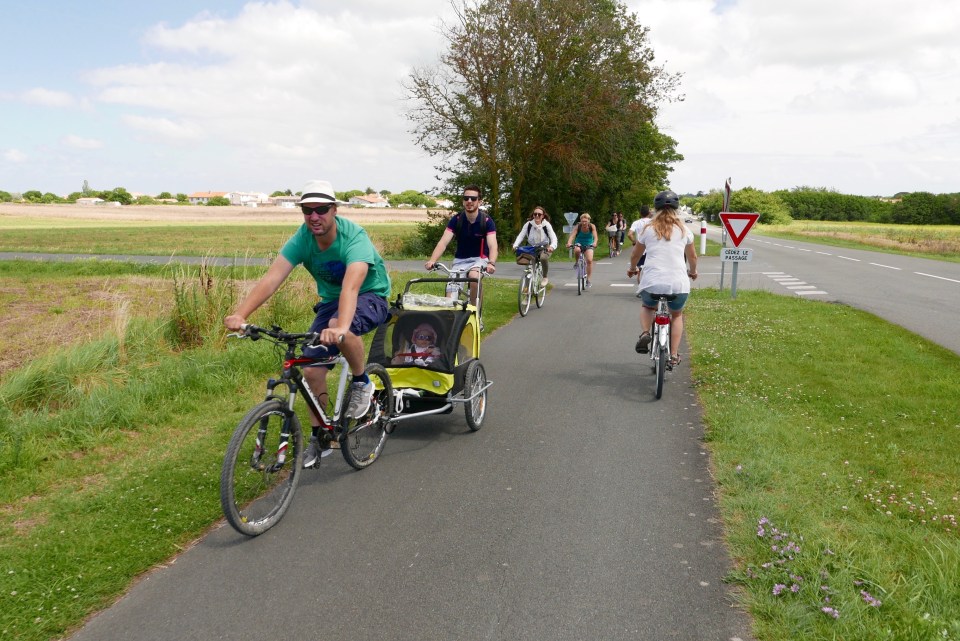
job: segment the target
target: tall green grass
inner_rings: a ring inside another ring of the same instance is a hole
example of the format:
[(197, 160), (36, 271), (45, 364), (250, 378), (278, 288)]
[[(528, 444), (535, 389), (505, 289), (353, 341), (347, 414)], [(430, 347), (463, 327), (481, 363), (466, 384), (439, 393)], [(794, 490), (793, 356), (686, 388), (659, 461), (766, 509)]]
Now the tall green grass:
[[(226, 291), (240, 292), (256, 273), (206, 271), (199, 270), (169, 273), (172, 300), (175, 281), (182, 294), (162, 318), (134, 318), (124, 325), (122, 336), (109, 333), (96, 341), (64, 348), (8, 375), (0, 386), (0, 574), (3, 578), (3, 606), (0, 610), (0, 638), (36, 641), (58, 638), (124, 591), (134, 577), (170, 557), (220, 519), (219, 471), (227, 441), (243, 414), (263, 396), (266, 378), (276, 373), (280, 361), (270, 344), (223, 340), (222, 318), (232, 309)], [(317, 295), (311, 279), (294, 276), (250, 320), (263, 325), (278, 324), (289, 329), (305, 329), (313, 319), (311, 307)], [(514, 314), (516, 283), (491, 281), (487, 293), (486, 325), (489, 332), (508, 321)], [(202, 342), (194, 347), (169, 333), (173, 317), (195, 317)], [(424, 274), (391, 274), (398, 294), (407, 279)], [(237, 275), (245, 276), (232, 284), (224, 282)]]
[(711, 290), (699, 290), (688, 309), (687, 325), (696, 387), (701, 398), (730, 548), (737, 566), (729, 580), (743, 587), (743, 601), (753, 615), (759, 639), (960, 639), (960, 415), (960, 360), (956, 355), (906, 331), (851, 308), (752, 291), (739, 293), (737, 300)]

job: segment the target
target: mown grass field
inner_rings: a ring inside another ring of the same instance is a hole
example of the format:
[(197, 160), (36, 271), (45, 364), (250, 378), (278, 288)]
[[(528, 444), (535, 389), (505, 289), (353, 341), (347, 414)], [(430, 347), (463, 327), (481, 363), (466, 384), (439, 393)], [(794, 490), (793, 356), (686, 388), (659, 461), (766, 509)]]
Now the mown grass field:
[[(707, 442), (734, 570), (728, 580), (738, 585), (760, 641), (787, 639), (960, 639), (960, 415), (960, 360), (956, 355), (870, 315), (846, 307), (742, 290), (736, 300), (712, 290), (698, 290), (689, 307), (687, 329), (692, 377), (704, 410)], [(139, 574), (171, 557), (219, 520), (218, 479), (223, 448), (239, 418), (261, 395), (263, 381), (276, 367), (272, 351), (224, 340), (220, 319), (263, 269), (141, 266), (119, 262), (39, 263), (0, 261), (0, 352), (6, 359), (0, 373), (0, 637), (33, 641), (59, 638), (93, 611), (109, 605)], [(314, 285), (299, 274), (253, 319), (257, 322), (304, 326)], [(493, 280), (485, 315), (488, 331), (508, 323), (515, 313), (515, 283)], [(196, 331), (186, 338), (171, 328), (176, 307), (189, 311)], [(162, 238), (131, 228), (130, 251), (138, 254)], [(222, 237), (218, 255), (250, 251), (223, 239), (245, 238), (239, 233)], [(75, 233), (78, 243), (97, 241), (97, 227)], [(395, 289), (413, 274), (393, 274)], [(176, 304), (174, 287), (186, 295)], [(213, 234), (198, 244), (217, 243)]]
[(758, 227), (759, 232), (787, 239), (804, 240), (844, 247), (865, 248), (956, 262), (960, 262), (960, 226), (929, 226), (819, 221), (794, 221), (788, 225), (770, 225)]

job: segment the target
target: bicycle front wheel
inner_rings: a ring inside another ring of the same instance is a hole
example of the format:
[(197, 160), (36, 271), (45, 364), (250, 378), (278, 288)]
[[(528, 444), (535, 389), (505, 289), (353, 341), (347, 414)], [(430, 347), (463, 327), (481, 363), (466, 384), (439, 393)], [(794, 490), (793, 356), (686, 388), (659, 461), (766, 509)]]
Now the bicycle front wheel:
[(577, 280), (577, 289), (578, 295), (581, 295), (583, 290), (585, 286), (585, 270), (583, 264), (578, 260), (576, 268)]
[(221, 504), (225, 518), (235, 530), (248, 536), (259, 535), (277, 523), (290, 506), (300, 478), (304, 450), (301, 426), (295, 414), (290, 413), (280, 400), (268, 400), (254, 407), (239, 423), (229, 443), (221, 471), (220, 490)]
[[(362, 418), (343, 417), (341, 425), (344, 431), (340, 445), (341, 453), (348, 464), (359, 470), (367, 467), (374, 463), (382, 452), (388, 436), (388, 429), (394, 406), (392, 383), (384, 367), (375, 363), (369, 363), (365, 371), (375, 387), (369, 409)], [(345, 405), (350, 399), (344, 399)]]
[(545, 300), (546, 287), (543, 283), (543, 267), (539, 262), (536, 268), (533, 281), (534, 294), (537, 308), (542, 308)]
[(525, 270), (519, 284), (518, 293), (518, 306), (521, 317), (525, 317), (529, 311), (531, 302), (533, 286), (531, 274), (529, 270)]

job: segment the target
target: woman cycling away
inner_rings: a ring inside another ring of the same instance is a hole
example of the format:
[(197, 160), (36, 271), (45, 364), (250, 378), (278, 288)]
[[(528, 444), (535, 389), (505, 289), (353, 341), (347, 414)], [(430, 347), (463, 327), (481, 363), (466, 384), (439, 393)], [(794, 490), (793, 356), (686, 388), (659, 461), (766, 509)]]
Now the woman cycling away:
[(540, 261), (543, 273), (542, 285), (546, 286), (548, 282), (548, 261), (551, 254), (557, 247), (558, 241), (545, 209), (538, 205), (533, 210), (528, 220), (521, 229), (519, 234), (513, 244), (513, 249), (517, 250), (526, 236), (527, 245), (537, 245), (543, 243), (549, 244), (540, 255)]
[(579, 258), (581, 251), (585, 252), (585, 258), (587, 266), (587, 279), (586, 288), (592, 287), (592, 276), (594, 249), (598, 242), (597, 230), (594, 224), (591, 223), (591, 218), (588, 213), (584, 213), (580, 216), (579, 223), (572, 231), (566, 245), (568, 249), (576, 245), (574, 252), (574, 265)]
[(642, 255), (646, 252), (646, 259), (642, 272), (640, 285), (642, 304), (640, 317), (641, 333), (635, 347), (637, 353), (648, 353), (651, 341), (651, 328), (657, 304), (652, 294), (675, 294), (676, 298), (668, 303), (671, 314), (671, 324), (670, 367), (680, 364), (679, 348), (683, 330), (683, 310), (691, 288), (691, 279), (697, 279), (697, 261), (693, 236), (678, 216), (679, 198), (673, 191), (662, 191), (655, 196), (654, 204), (655, 214), (651, 222), (640, 231), (629, 261), (627, 275), (632, 276), (638, 272), (636, 265)]

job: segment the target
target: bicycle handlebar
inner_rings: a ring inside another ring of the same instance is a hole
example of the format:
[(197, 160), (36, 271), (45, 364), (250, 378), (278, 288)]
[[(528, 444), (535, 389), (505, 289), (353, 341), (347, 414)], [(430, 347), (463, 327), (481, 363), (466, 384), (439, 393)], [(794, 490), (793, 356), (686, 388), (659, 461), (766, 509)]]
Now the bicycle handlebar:
[(293, 333), (285, 332), (279, 326), (275, 325), (268, 329), (254, 324), (242, 324), (240, 333), (234, 333), (228, 334), (229, 337), (248, 338), (254, 341), (264, 338), (270, 339), (275, 343), (287, 345), (291, 347), (296, 346), (320, 349), (329, 354), (329, 347), (317, 342), (320, 336), (319, 332)]
[(454, 271), (441, 262), (436, 262), (429, 271), (431, 272), (442, 271), (454, 279), (466, 281), (474, 281), (478, 279), (466, 275), (462, 276), (459, 274), (467, 274), (475, 268), (478, 268), (481, 279), (488, 275), (485, 269), (476, 265), (466, 269)]

